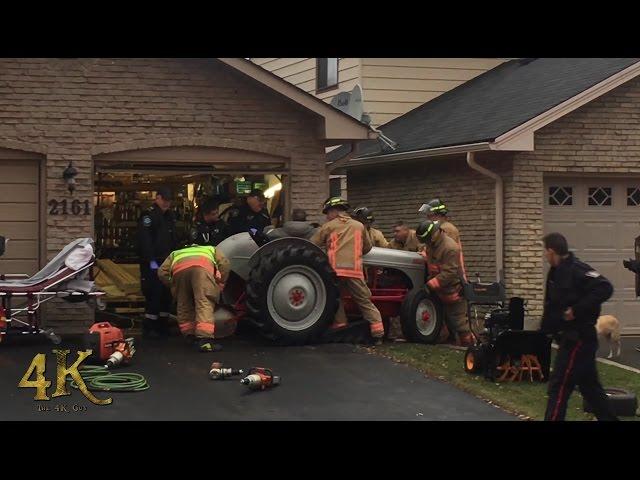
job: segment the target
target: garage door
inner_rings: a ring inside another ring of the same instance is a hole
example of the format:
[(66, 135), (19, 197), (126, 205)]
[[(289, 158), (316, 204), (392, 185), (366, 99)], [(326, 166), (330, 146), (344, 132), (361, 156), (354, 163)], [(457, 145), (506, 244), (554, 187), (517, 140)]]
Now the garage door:
[(22, 273), (33, 274), (38, 270), (39, 262), (39, 249), (38, 245), (39, 229), (38, 215), (39, 209), (39, 162), (34, 160), (0, 160), (0, 234), (10, 239), (4, 256), (0, 257), (0, 273)]
[(623, 267), (621, 260), (634, 257), (634, 240), (640, 233), (640, 178), (577, 178), (559, 177), (545, 179), (545, 196), (544, 227), (545, 233), (560, 232), (567, 237), (571, 250), (582, 260), (594, 267), (613, 283), (615, 290), (613, 297), (604, 305), (603, 311), (616, 316), (622, 323), (624, 334), (640, 334), (640, 301), (635, 298), (635, 276)]

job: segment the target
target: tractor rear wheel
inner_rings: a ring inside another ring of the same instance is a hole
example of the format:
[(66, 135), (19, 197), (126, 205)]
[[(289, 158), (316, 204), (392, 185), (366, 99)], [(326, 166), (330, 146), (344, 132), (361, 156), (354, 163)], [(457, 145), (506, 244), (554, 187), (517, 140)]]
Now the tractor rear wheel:
[(408, 293), (401, 306), (400, 317), (403, 334), (407, 340), (420, 343), (433, 344), (437, 343), (440, 332), (443, 326), (443, 316), (442, 307), (439, 301), (431, 296), (424, 288), (417, 288)]
[(268, 337), (281, 344), (302, 344), (314, 341), (324, 332), (334, 319), (339, 300), (339, 293), (336, 276), (325, 255), (321, 251), (298, 244), (293, 244), (265, 253), (251, 271), (247, 285), (247, 309), (253, 323)]

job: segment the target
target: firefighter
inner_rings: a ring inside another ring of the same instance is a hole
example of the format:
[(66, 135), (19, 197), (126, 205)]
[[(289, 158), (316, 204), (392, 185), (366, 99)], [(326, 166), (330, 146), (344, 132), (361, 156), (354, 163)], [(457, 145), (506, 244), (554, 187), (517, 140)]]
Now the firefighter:
[[(350, 293), (354, 301), (358, 306), (365, 320), (369, 321), (371, 334), (377, 344), (381, 344), (384, 333), (384, 329), (380, 313), (371, 301), (371, 292), (365, 282), (362, 264), (362, 255), (368, 253), (372, 249), (372, 244), (363, 224), (351, 218), (348, 214), (349, 204), (344, 200), (338, 197), (331, 197), (325, 201), (322, 212), (326, 215), (327, 222), (319, 228), (310, 241), (321, 247), (325, 247), (331, 265), (337, 274), (341, 293)], [(331, 328), (336, 330), (346, 327), (348, 322), (342, 301), (340, 301), (334, 322)]]
[(422, 205), (419, 210), (419, 214), (426, 214), (428, 220), (437, 221), (440, 225), (440, 230), (444, 232), (458, 244), (460, 248), (460, 262), (462, 275), (465, 282), (467, 280), (461, 241), (458, 228), (452, 223), (448, 217), (448, 210), (445, 204), (437, 198), (431, 200), (427, 203)]
[(169, 333), (169, 314), (172, 303), (170, 291), (159, 281), (157, 273), (159, 266), (177, 246), (178, 242), (176, 233), (175, 216), (170, 209), (172, 194), (168, 188), (163, 187), (158, 189), (154, 204), (141, 215), (138, 224), (138, 244), (140, 263), (141, 289), (145, 299), (145, 317), (143, 323), (143, 336), (154, 338), (166, 337)]
[(268, 235), (269, 238), (274, 239), (288, 237), (293, 237), (309, 239), (315, 232), (317, 229), (307, 222), (307, 215), (305, 210), (296, 208), (292, 213), (292, 220), (284, 223), (282, 227), (274, 229), (269, 231), (265, 231)]
[(359, 207), (354, 210), (352, 215), (354, 219), (360, 222), (365, 226), (370, 238), (372, 245), (376, 247), (389, 248), (389, 243), (384, 236), (381, 231), (371, 226), (375, 220), (373, 215), (373, 211), (367, 207)]
[(452, 223), (450, 221), (448, 217), (448, 210), (445, 204), (440, 201), (439, 199), (435, 198), (424, 204), (420, 208), (418, 212), (421, 214), (425, 214), (428, 220), (439, 222), (441, 231), (445, 232), (448, 236), (458, 243), (460, 242), (460, 236), (457, 227)]
[(596, 353), (598, 349), (598, 340), (595, 326), (601, 311), (601, 305), (613, 295), (613, 288), (610, 282), (590, 266), (580, 261), (569, 251), (566, 238), (557, 232), (544, 236), (544, 257), (551, 267), (547, 276), (544, 307), (541, 331), (548, 334), (553, 334), (559, 346), (548, 388), (548, 399), (545, 417), (545, 421), (561, 421), (565, 418), (567, 403), (572, 392), (577, 385), (584, 399), (591, 405), (598, 420), (618, 420), (599, 381), (596, 366)]
[(237, 207), (230, 207), (228, 214), (228, 222), (232, 235), (242, 232), (246, 232), (251, 229), (255, 229), (259, 232), (263, 232), (264, 228), (272, 224), (271, 218), (265, 207), (266, 201), (263, 192), (258, 189), (253, 189), (249, 194), (244, 205)]
[(421, 250), (424, 246), (417, 239), (415, 230), (408, 228), (410, 227), (401, 220), (394, 225), (394, 237), (389, 244), (389, 248), (406, 251), (417, 252)]
[(220, 250), (210, 245), (200, 245), (195, 244), (172, 252), (162, 264), (158, 272), (159, 279), (166, 287), (170, 287), (177, 302), (177, 318), (180, 331), (191, 344), (195, 343), (199, 352), (211, 352), (220, 350), (221, 346), (213, 342), (215, 337), (214, 314), (215, 307), (230, 271), (229, 263)]
[(195, 225), (190, 234), (191, 241), (200, 245), (207, 245), (216, 246), (230, 235), (230, 229), (226, 222), (219, 217), (219, 203), (211, 198), (207, 198), (203, 203), (199, 210), (198, 217)]
[[(428, 265), (428, 279), (426, 287), (440, 299), (444, 307), (445, 317), (449, 331), (457, 333), (456, 345), (467, 346), (474, 344), (474, 338), (470, 331), (467, 319), (467, 301), (461, 296), (462, 286), (461, 281), (460, 252), (459, 245), (441, 230), (438, 222), (427, 220), (421, 223), (416, 230), (417, 237), (425, 244), (429, 252)], [(422, 255), (426, 258), (426, 253), (421, 252)]]

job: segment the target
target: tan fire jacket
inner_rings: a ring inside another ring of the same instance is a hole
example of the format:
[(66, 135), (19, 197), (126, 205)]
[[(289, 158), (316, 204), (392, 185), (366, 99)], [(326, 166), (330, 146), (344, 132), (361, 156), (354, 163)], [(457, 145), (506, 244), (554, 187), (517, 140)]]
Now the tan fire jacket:
[[(227, 279), (231, 270), (229, 261), (218, 248), (215, 248), (215, 252), (214, 257), (216, 262), (215, 269), (216, 273), (215, 274), (216, 281), (213, 282), (215, 291), (215, 296), (218, 297), (220, 293), (220, 287)], [(158, 270), (158, 276), (161, 282), (166, 286), (171, 289), (172, 296), (176, 298), (175, 284), (171, 281), (172, 257), (170, 254)]]
[(459, 245), (460, 249), (460, 260), (461, 272), (466, 282), (466, 271), (464, 263), (464, 258), (461, 241), (459, 231), (456, 226), (447, 220), (444, 220), (440, 225), (440, 229), (443, 231)]
[(462, 288), (461, 283), (460, 250), (459, 244), (442, 232), (435, 232), (429, 247), (428, 272), (428, 278), (427, 285), (430, 290), (436, 293), (441, 300), (445, 303), (452, 303), (461, 299), (460, 293)]
[(389, 244), (389, 248), (407, 251), (417, 252), (422, 249), (424, 245), (418, 241), (415, 230), (411, 229), (407, 238), (404, 244), (398, 241), (394, 238)]
[(389, 243), (384, 236), (380, 230), (370, 227), (368, 231), (372, 245), (376, 247), (389, 248)]
[(353, 219), (345, 213), (341, 213), (338, 217), (322, 225), (309, 241), (326, 249), (330, 264), (335, 271), (338, 277), (355, 278), (364, 279), (362, 260), (362, 256), (371, 250), (372, 244), (363, 224)]

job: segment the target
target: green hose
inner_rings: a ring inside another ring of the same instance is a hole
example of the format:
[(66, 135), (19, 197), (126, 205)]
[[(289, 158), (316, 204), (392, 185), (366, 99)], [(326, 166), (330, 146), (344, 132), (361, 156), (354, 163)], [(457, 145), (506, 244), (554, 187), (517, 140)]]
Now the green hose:
[[(146, 390), (150, 387), (146, 380), (142, 375), (135, 373), (112, 373), (107, 368), (99, 366), (85, 366), (79, 368), (80, 374), (89, 390), (94, 391), (138, 392)], [(79, 388), (74, 380), (70, 380), (73, 388)]]

